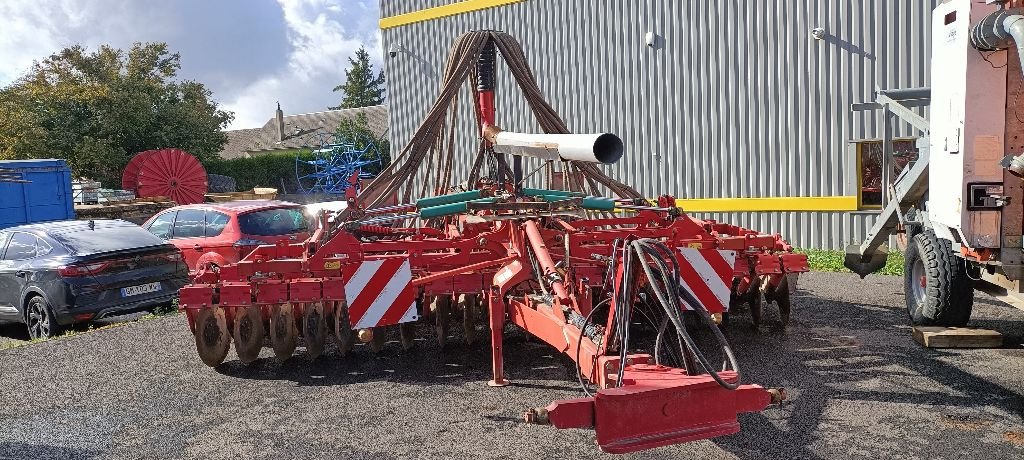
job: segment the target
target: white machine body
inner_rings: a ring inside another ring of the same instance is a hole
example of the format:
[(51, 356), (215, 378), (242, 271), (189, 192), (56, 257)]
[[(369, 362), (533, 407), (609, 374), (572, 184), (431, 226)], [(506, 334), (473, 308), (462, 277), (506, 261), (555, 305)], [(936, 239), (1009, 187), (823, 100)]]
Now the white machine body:
[(954, 241), (954, 248), (962, 245), (971, 248), (1000, 248), (1000, 210), (973, 206), (972, 198), (980, 194), (999, 195), (1004, 177), (1000, 161), (1005, 154), (1007, 66), (998, 67), (1007, 60), (1007, 51), (980, 52), (971, 45), (970, 34), (972, 24), (998, 10), (998, 5), (979, 3), (973, 0), (952, 0), (937, 6), (933, 14), (932, 70), (930, 125), (929, 219), (935, 226), (938, 235)]

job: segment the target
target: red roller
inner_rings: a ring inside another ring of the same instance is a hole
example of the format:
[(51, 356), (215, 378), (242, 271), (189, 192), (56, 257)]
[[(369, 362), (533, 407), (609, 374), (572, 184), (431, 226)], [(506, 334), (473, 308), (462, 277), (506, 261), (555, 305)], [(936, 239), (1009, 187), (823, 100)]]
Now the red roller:
[(132, 157), (125, 168), (122, 177), (122, 189), (127, 190), (136, 191), (138, 184), (138, 173), (146, 159), (159, 150), (148, 150), (139, 153)]
[(206, 171), (197, 159), (184, 151), (176, 149), (160, 149), (148, 154), (141, 162), (137, 176), (137, 185), (136, 194), (140, 197), (167, 196), (179, 204), (193, 204), (203, 202), (208, 188)]

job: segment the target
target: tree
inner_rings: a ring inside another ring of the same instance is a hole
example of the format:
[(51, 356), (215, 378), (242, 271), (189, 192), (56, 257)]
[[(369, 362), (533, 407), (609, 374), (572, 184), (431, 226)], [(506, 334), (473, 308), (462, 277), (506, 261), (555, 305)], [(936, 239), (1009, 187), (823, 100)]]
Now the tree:
[(160, 148), (180, 148), (207, 162), (221, 149), (228, 139), (221, 131), (233, 118), (233, 113), (222, 110), (211, 98), (212, 93), (200, 82), (175, 79), (180, 66), (180, 54), (169, 52), (166, 43), (136, 43), (127, 52), (106, 45), (91, 53), (81, 46), (66, 48), (33, 65), (29, 72), (0, 91), (0, 159), (65, 158), (76, 176), (99, 180), (106, 186), (120, 186), (120, 173), (132, 155), (145, 150)]
[(345, 71), (346, 77), (346, 82), (333, 88), (334, 92), (343, 92), (343, 98), (339, 106), (328, 107), (332, 110), (372, 106), (382, 104), (384, 100), (384, 86), (385, 78), (382, 70), (374, 78), (373, 69), (369, 54), (362, 46), (356, 51), (355, 58), (349, 58), (351, 68)]

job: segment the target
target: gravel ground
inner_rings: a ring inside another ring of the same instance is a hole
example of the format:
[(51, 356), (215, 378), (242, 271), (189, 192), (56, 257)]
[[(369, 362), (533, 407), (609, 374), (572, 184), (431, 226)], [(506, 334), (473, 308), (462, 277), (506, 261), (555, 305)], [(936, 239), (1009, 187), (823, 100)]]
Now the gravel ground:
[[(592, 432), (530, 425), (518, 422), (522, 410), (579, 394), (570, 365), (546, 346), (514, 335), (506, 344), (506, 367), (514, 385), (503, 389), (487, 388), (489, 357), (486, 347), (450, 346), (442, 351), (426, 336), (412, 353), (399, 353), (397, 343), (377, 357), (361, 346), (347, 359), (332, 356), (310, 364), (300, 356), (282, 365), (271, 360), (269, 350), (252, 366), (244, 367), (232, 359), (216, 370), (205, 367), (196, 356), (183, 317), (168, 317), (0, 351), (0, 458), (589, 458), (606, 458), (592, 442)], [(648, 451), (619, 458), (1024, 458), (1024, 314), (985, 297), (978, 298), (973, 324), (1005, 333), (1005, 348), (990, 350), (926, 350), (912, 342), (905, 318), (900, 278), (813, 273), (803, 277), (794, 306), (794, 319), (787, 332), (766, 328), (754, 334), (745, 318), (735, 319), (728, 334), (743, 364), (746, 381), (787, 388), (791, 399), (783, 406), (741, 416), (742, 434)]]

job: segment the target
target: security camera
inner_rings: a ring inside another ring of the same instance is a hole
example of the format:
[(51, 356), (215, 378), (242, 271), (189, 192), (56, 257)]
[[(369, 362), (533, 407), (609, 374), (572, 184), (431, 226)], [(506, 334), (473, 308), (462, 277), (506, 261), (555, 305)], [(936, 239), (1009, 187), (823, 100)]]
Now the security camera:
[(393, 44), (389, 47), (388, 53), (391, 58), (395, 58), (401, 50), (399, 45)]

